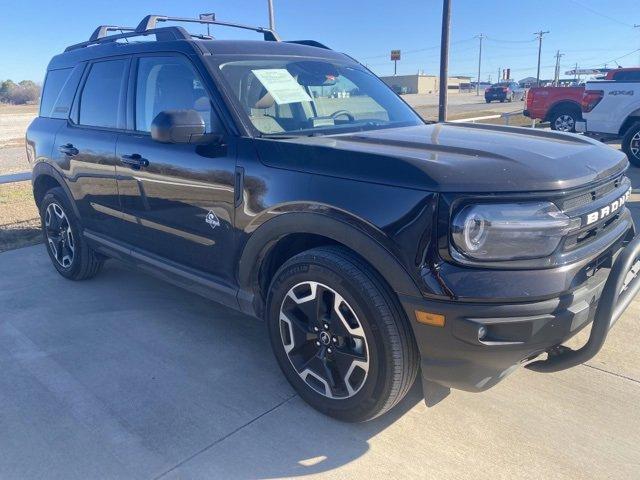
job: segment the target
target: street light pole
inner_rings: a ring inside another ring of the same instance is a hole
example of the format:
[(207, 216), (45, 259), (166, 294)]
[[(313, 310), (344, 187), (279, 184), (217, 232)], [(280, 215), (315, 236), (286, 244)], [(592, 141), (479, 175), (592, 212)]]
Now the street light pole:
[(275, 22), (274, 15), (273, 0), (268, 0), (269, 21), (269, 26), (270, 30), (275, 30)]
[(549, 31), (538, 31), (540, 32), (535, 32), (535, 35), (537, 35), (539, 42), (538, 56), (537, 69), (537, 75), (536, 86), (539, 86), (540, 82), (540, 73), (541, 53), (542, 39), (544, 35), (550, 33)]
[(447, 114), (448, 64), (449, 46), (450, 14), (451, 0), (443, 0), (442, 26), (441, 39), (440, 73), (439, 90), (439, 110), (438, 121), (442, 122), (446, 121)]
[(482, 33), (475, 38), (479, 38), (479, 51), (478, 68), (478, 72), (476, 90), (476, 94), (478, 97), (479, 93), (479, 87), (481, 72), (482, 49), (482, 44), (484, 37)]

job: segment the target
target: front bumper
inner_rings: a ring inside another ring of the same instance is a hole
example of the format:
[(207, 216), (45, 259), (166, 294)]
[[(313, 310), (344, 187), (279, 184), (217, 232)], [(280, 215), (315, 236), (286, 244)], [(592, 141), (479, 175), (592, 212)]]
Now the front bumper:
[[(423, 382), (468, 391), (483, 391), (496, 384), (520, 365), (544, 353), (549, 352), (548, 359), (531, 363), (526, 367), (541, 372), (562, 370), (584, 362), (596, 355), (604, 343), (609, 329), (622, 314), (640, 288), (640, 235), (615, 252), (611, 268), (602, 268), (576, 289), (545, 301), (491, 304), (487, 303), (448, 302), (402, 297), (401, 302), (411, 321), (420, 352)], [(561, 345), (593, 321), (590, 339), (583, 349), (573, 351)], [(429, 326), (418, 322), (414, 313), (419, 310), (445, 316), (444, 327)]]

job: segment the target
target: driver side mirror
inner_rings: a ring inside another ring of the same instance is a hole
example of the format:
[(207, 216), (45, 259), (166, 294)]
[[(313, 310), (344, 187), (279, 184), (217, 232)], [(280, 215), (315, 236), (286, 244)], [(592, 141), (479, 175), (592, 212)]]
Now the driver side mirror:
[(218, 143), (222, 141), (222, 135), (206, 133), (206, 126), (203, 118), (197, 111), (189, 109), (183, 110), (169, 110), (161, 111), (153, 120), (151, 124), (151, 136), (153, 140), (163, 143), (192, 143)]

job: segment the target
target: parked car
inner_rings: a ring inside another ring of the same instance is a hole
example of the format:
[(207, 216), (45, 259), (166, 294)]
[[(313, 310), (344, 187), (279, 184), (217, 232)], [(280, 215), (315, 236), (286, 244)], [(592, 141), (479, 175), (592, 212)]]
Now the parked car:
[(514, 100), (523, 101), (526, 94), (526, 90), (520, 86), (517, 82), (505, 81), (493, 85), (485, 90), (485, 99), (486, 103), (490, 103), (491, 101), (496, 100), (503, 102), (507, 101), (512, 103)]
[(603, 140), (621, 139), (622, 149), (626, 154), (633, 165), (640, 167), (640, 69), (627, 72), (622, 76), (623, 80), (616, 76), (616, 80), (592, 81), (587, 83), (582, 98), (582, 114), (585, 120), (577, 123), (577, 131), (582, 132)]
[[(570, 132), (576, 132), (576, 123), (582, 121), (582, 99), (585, 88), (584, 84), (578, 86), (577, 81), (575, 86), (561, 87), (550, 86), (546, 87), (533, 87), (527, 92), (525, 109), (523, 114), (528, 117), (550, 123), (551, 129), (559, 131)], [(640, 80), (640, 68), (622, 68), (608, 71), (603, 80), (622, 82)]]
[[(419, 371), (428, 404), (440, 401), (452, 387), (477, 392), (493, 387), (521, 364), (536, 372), (560, 371), (590, 359), (601, 349), (609, 330), (640, 288), (639, 267), (640, 242), (625, 202), (631, 191), (625, 155), (589, 138), (521, 128), (474, 124), (426, 123), (389, 88), (356, 60), (313, 41), (285, 42), (269, 29), (234, 25), (264, 34), (265, 41), (212, 40), (175, 26), (160, 28), (158, 22), (185, 20), (151, 15), (134, 28), (102, 26), (89, 39), (54, 57), (48, 66), (39, 115), (26, 131), (27, 156), (33, 167), (33, 193), (41, 215), (44, 243), (54, 268), (67, 280), (86, 280), (96, 275), (108, 258), (117, 259), (266, 322), (266, 332), (281, 370), (300, 396), (319, 411), (346, 421), (365, 421), (387, 412), (407, 394)], [(590, 324), (589, 342), (575, 352), (562, 344)], [(75, 284), (59, 283), (60, 295)], [(333, 97), (332, 91), (349, 91), (352, 95)]]

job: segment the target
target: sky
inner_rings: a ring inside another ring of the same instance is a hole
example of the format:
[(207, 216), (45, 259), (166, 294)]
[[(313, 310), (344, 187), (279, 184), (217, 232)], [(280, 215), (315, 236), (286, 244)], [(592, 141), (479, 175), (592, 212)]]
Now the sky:
[[(538, 44), (534, 32), (542, 30), (551, 32), (543, 37), (541, 78), (552, 78), (557, 50), (564, 54), (561, 60), (561, 72), (569, 70), (577, 63), (580, 68), (622, 65), (635, 66), (640, 64), (640, 28), (634, 28), (634, 24), (640, 24), (639, 0), (452, 0), (449, 74), (476, 77), (478, 68), (478, 34), (484, 34), (481, 80), (496, 79), (499, 68), (510, 68), (516, 81), (536, 74)], [(284, 40), (313, 39), (352, 56), (380, 75), (393, 74), (393, 64), (389, 59), (390, 49), (401, 49), (403, 58), (398, 64), (398, 74), (412, 74), (421, 70), (428, 74), (438, 74), (442, 0), (273, 0), (275, 7), (275, 27)], [(215, 12), (218, 19), (248, 24), (268, 25), (267, 0), (184, 0), (180, 1), (156, 0), (83, 0), (21, 0), (4, 9), (0, 24), (0, 80), (10, 78), (15, 81), (30, 79), (41, 83), (49, 59), (71, 44), (87, 40), (96, 26), (103, 23), (134, 26), (147, 14), (194, 17), (203, 12)], [(220, 29), (211, 32), (219, 38), (239, 38), (234, 32)], [(188, 26), (193, 31), (205, 31), (199, 26)], [(243, 33), (241, 38), (260, 38)]]

